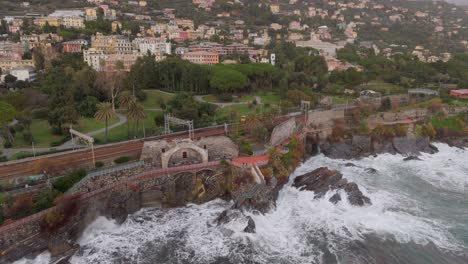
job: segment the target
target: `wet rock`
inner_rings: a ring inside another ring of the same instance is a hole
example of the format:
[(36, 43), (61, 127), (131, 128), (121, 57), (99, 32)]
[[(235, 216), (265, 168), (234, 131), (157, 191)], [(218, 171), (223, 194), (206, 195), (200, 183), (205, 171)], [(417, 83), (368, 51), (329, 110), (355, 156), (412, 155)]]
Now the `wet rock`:
[(402, 160), (407, 161), (416, 160), (421, 161), (421, 159), (419, 157), (415, 156), (409, 156), (405, 158)]
[(376, 169), (372, 168), (368, 167), (370, 168), (366, 168), (365, 171), (366, 172), (372, 174), (376, 174), (378, 171)]
[[(370, 199), (364, 195), (359, 189), (357, 183), (349, 182), (343, 178), (341, 173), (335, 170), (331, 170), (325, 167), (321, 167), (313, 171), (297, 177), (294, 180), (293, 187), (303, 190), (313, 191), (315, 194), (315, 198), (319, 198), (326, 194), (329, 190), (343, 189), (347, 194), (349, 202), (353, 205), (362, 206), (366, 204), (371, 204)], [(330, 198), (330, 202), (335, 203), (341, 200), (341, 196), (336, 194)]]
[(333, 195), (329, 200), (331, 203), (336, 204), (340, 201), (342, 200), (341, 197), (342, 196), (338, 193), (337, 193)]
[(256, 227), (254, 220), (249, 216), (247, 217), (248, 219), (248, 223), (246, 227), (244, 228), (244, 232), (249, 233), (255, 233)]
[(431, 144), (428, 138), (421, 138), (397, 137), (392, 140), (393, 147), (395, 148), (396, 152), (403, 155), (407, 155), (416, 156), (423, 152), (433, 154), (438, 152), (437, 148)]
[(352, 163), (347, 163), (346, 162), (345, 167), (356, 167), (356, 165)]
[(369, 198), (363, 195), (363, 194), (360, 190), (357, 184), (353, 182), (347, 184), (344, 188), (348, 196), (348, 198), (349, 202), (353, 205), (363, 206), (366, 204), (371, 204), (371, 202)]
[(224, 224), (226, 224), (230, 222), (235, 219), (236, 219), (243, 215), (242, 214), (239, 210), (227, 209), (228, 210), (224, 210), (215, 220), (218, 226)]
[(49, 241), (48, 245), (48, 249), (51, 254), (51, 256), (56, 257), (54, 256), (59, 256), (69, 251), (74, 247), (71, 245), (66, 241), (60, 238), (53, 238)]

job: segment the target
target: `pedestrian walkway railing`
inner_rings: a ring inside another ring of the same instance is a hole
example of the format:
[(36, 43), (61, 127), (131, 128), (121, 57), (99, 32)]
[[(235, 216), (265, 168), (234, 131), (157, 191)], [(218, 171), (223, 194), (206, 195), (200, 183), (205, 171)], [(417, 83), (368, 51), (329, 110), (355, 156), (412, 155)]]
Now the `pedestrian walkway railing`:
[[(149, 180), (151, 180), (156, 177), (167, 175), (174, 173), (192, 170), (204, 169), (205, 168), (215, 167), (219, 165), (221, 161), (212, 161), (212, 162), (166, 168), (167, 169), (156, 169), (148, 172), (142, 173), (137, 175), (96, 190), (86, 193), (82, 193), (78, 196), (78, 200), (83, 202), (89, 200), (93, 198), (98, 198), (102, 195), (111, 191), (126, 189), (130, 186)], [(23, 225), (36, 221), (43, 218), (49, 211), (55, 210), (58, 206), (54, 206), (35, 214), (19, 219), (15, 221), (8, 222), (0, 226), (0, 234), (16, 228)]]
[(68, 190), (68, 193), (72, 193), (78, 190), (87, 182), (97, 177), (103, 176), (131, 169), (142, 166), (144, 165), (144, 161), (136, 161), (138, 162), (134, 162), (107, 168), (96, 170), (89, 173), (79, 182), (72, 187), (72, 188)]

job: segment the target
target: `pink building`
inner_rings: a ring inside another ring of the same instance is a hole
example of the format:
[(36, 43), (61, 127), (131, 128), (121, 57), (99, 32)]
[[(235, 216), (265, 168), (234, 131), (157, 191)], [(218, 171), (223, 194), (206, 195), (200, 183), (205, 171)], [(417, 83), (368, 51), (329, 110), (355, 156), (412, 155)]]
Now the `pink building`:
[(189, 52), (182, 54), (182, 59), (187, 60), (193, 63), (198, 64), (210, 65), (219, 63), (219, 56), (217, 52), (213, 51), (197, 51), (193, 52)]
[(450, 91), (450, 95), (451, 95), (458, 98), (464, 99), (468, 99), (468, 89), (460, 89), (458, 90), (452, 90)]

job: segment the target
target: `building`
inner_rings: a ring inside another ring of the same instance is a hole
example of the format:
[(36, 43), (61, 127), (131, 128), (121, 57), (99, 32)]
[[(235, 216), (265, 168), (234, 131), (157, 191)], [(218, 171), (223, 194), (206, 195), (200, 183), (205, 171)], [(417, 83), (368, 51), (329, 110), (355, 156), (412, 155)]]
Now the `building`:
[(18, 80), (30, 82), (34, 81), (36, 78), (36, 73), (34, 67), (30, 66), (19, 66), (21, 67), (16, 67), (11, 69), (10, 72), (10, 74), (16, 77), (17, 79)]
[(114, 33), (117, 32), (117, 31), (122, 29), (122, 23), (118, 21), (113, 21), (111, 25), (112, 29), (113, 34)]
[(271, 5), (270, 3), (270, 11), (274, 14), (278, 14), (280, 11), (280, 6), (281, 5), (272, 3)]
[(75, 16), (68, 16), (62, 18), (62, 25), (67, 28), (76, 28), (81, 29), (85, 28), (85, 24), (84, 23), (85, 19), (83, 17)]
[(117, 53), (124, 54), (129, 54), (133, 53), (132, 44), (129, 39), (121, 35), (111, 35), (107, 36), (97, 32), (96, 36), (93, 36), (91, 42), (91, 48), (98, 50), (102, 50), (104, 53), (109, 54)]
[(29, 66), (33, 67), (34, 65), (34, 64), (33, 60), (29, 60), (11, 59), (0, 59), (0, 67), (2, 70), (3, 71), (7, 71), (13, 69), (11, 68), (16, 68), (24, 66)]
[(217, 52), (215, 51), (196, 51), (194, 52), (189, 52), (182, 54), (182, 59), (187, 60), (193, 63), (197, 64), (201, 64), (210, 65), (219, 63), (219, 56)]
[(94, 48), (91, 48), (87, 50), (83, 50), (83, 58), (86, 63), (95, 70), (97, 71), (101, 71), (102, 70), (103, 62), (106, 58), (106, 55), (103, 50), (98, 50)]
[(141, 55), (139, 54), (108, 54), (103, 60), (102, 62), (103, 68), (102, 70), (106, 72), (123, 71), (128, 72), (130, 71), (132, 66), (137, 60)]
[(417, 102), (427, 100), (432, 98), (436, 96), (439, 96), (439, 92), (435, 90), (420, 88), (417, 88), (413, 89), (409, 89), (408, 92), (409, 99)]
[(468, 89), (460, 89), (458, 90), (452, 90), (450, 91), (450, 95), (455, 96), (453, 97), (464, 99), (468, 99)]
[(40, 27), (43, 27), (47, 25), (48, 24), (49, 26), (58, 27), (62, 24), (62, 19), (58, 17), (44, 17), (42, 18), (38, 18), (34, 20), (34, 24)]
[(148, 37), (146, 38), (137, 38), (132, 41), (133, 48), (137, 50), (142, 54), (146, 54), (149, 52), (152, 54), (171, 54), (171, 44), (170, 42), (166, 42), (166, 39), (158, 38)]
[(62, 46), (63, 52), (70, 53), (77, 53), (82, 51), (83, 47), (87, 46), (88, 44), (89, 43), (85, 40), (81, 39), (82, 40), (76, 40), (65, 42), (62, 43)]
[(85, 11), (85, 19), (89, 21), (92, 20), (96, 20), (97, 18), (97, 9), (95, 8), (86, 8)]
[(6, 58), (4, 57), (20, 59), (21, 57), (24, 53), (25, 49), (23, 44), (21, 43), (17, 43), (9, 41), (0, 41), (0, 57)]

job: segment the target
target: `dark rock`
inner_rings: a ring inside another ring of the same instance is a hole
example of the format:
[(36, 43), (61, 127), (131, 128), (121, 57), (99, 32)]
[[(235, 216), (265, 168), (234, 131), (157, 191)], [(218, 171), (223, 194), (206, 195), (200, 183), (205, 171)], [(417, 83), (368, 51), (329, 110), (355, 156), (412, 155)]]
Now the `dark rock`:
[(365, 171), (366, 172), (372, 174), (376, 174), (378, 171), (376, 169), (372, 168), (368, 167), (370, 168), (366, 168)]
[(347, 184), (344, 188), (344, 189), (348, 195), (348, 199), (351, 204), (354, 205), (362, 206), (366, 204), (371, 204), (371, 202), (369, 198), (363, 195), (363, 194), (360, 190), (357, 184), (353, 182)]
[(423, 138), (419, 137), (415, 138), (403, 137), (397, 137), (392, 140), (393, 146), (397, 153), (404, 155), (411, 155), (416, 156), (423, 152), (433, 154), (439, 151), (435, 147), (431, 145), (428, 138)]
[(356, 165), (352, 163), (347, 163), (346, 162), (345, 167), (356, 167)]
[(342, 200), (340, 195), (341, 194), (337, 193), (333, 195), (329, 200), (331, 203), (336, 204), (340, 201)]
[(48, 245), (48, 249), (51, 254), (53, 257), (61, 255), (69, 251), (74, 247), (71, 245), (66, 241), (62, 239), (58, 238), (53, 238), (49, 241)]
[[(349, 202), (353, 205), (362, 206), (366, 204), (371, 204), (370, 199), (364, 195), (359, 189), (357, 183), (349, 182), (346, 179), (342, 178), (342, 174), (335, 170), (330, 170), (327, 168), (323, 167), (297, 177), (294, 180), (293, 187), (303, 190), (313, 191), (315, 194), (315, 198), (319, 198), (326, 194), (329, 190), (343, 189), (347, 194)], [(339, 194), (335, 194), (328, 200), (335, 204), (342, 199)]]
[(246, 218), (248, 219), (248, 223), (244, 230), (244, 232), (249, 233), (255, 233), (256, 227), (254, 220), (249, 216)]
[(415, 156), (409, 156), (405, 158), (402, 160), (407, 161), (416, 160), (421, 161), (421, 159), (419, 157)]
[(301, 176), (297, 176), (294, 180), (293, 186), (301, 190), (314, 191), (316, 199), (317, 198), (321, 197), (332, 188), (337, 185), (337, 184), (342, 178), (342, 174), (335, 170), (330, 170), (324, 167), (321, 167), (309, 173), (305, 174)]
[(243, 215), (242, 214), (239, 210), (230, 209), (226, 209), (228, 210), (224, 210), (215, 220), (218, 226), (222, 224), (226, 224), (239, 217)]

